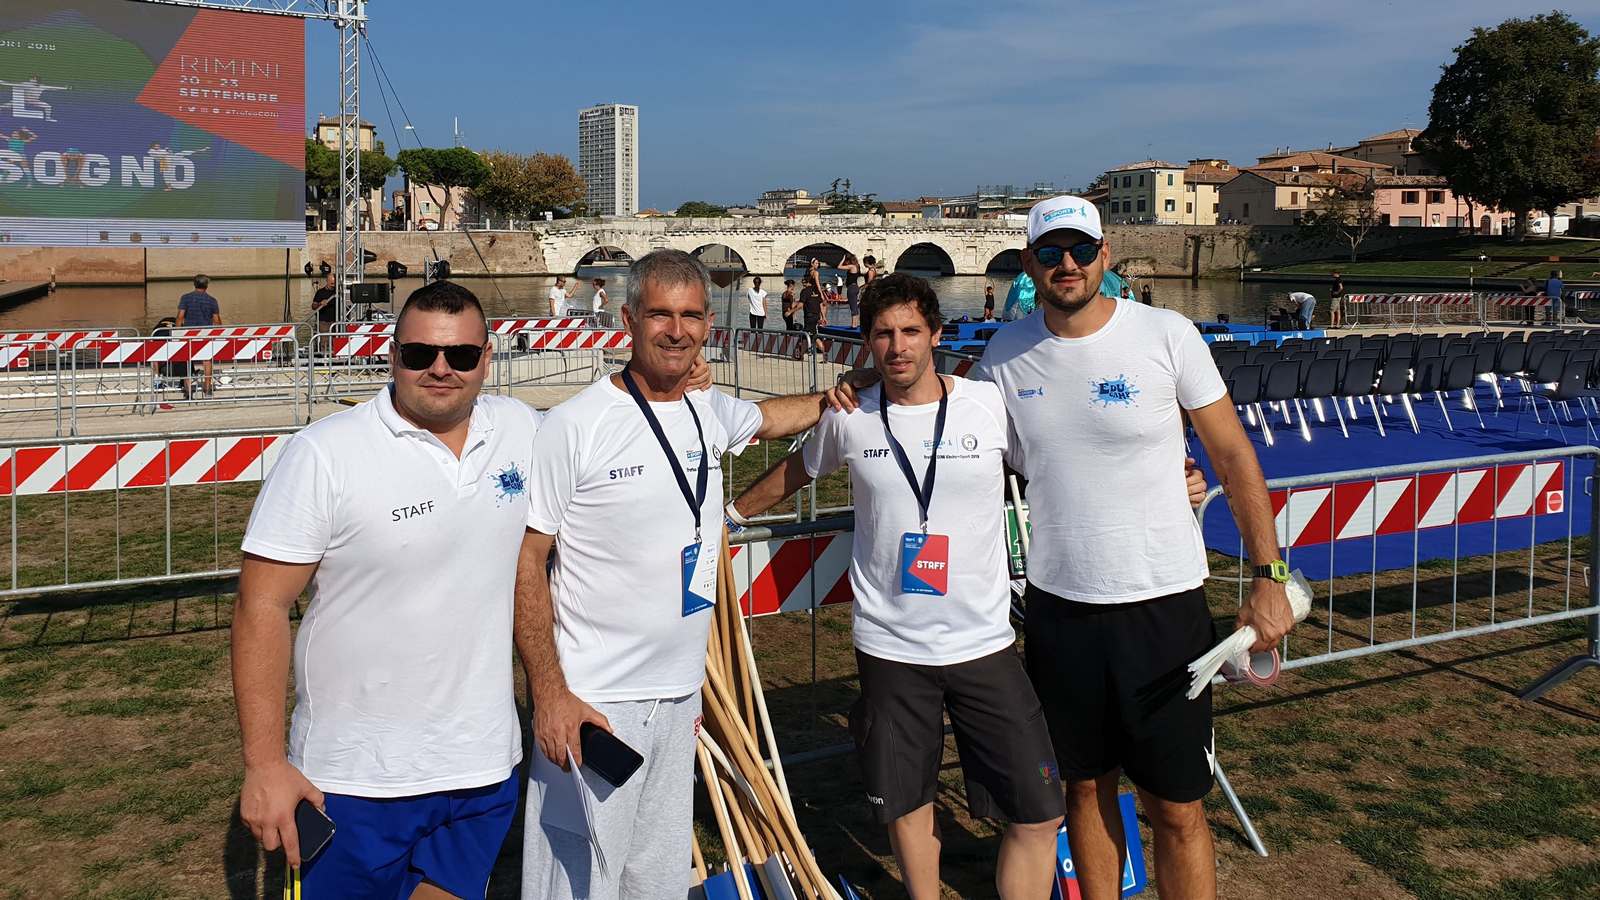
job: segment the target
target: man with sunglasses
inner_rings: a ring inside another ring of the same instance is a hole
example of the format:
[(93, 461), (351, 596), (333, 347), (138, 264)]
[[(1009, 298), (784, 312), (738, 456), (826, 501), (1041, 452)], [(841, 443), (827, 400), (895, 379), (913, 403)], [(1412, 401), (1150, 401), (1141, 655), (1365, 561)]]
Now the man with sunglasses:
[[(287, 440), (256, 501), (247, 530), (232, 635), (234, 683), (246, 765), (239, 814), (268, 851), (282, 846), (291, 865), (301, 866), (308, 897), (481, 897), (517, 806), (521, 735), (513, 695), (512, 642), (514, 578), (528, 507), (528, 487), (539, 414), (518, 399), (480, 394), (492, 357), (484, 312), (471, 292), (447, 280), (415, 290), (398, 316), (391, 353), (392, 382), (366, 403), (319, 420)], [(314, 860), (302, 860), (293, 814), (301, 799), (325, 810), (338, 831)], [(311, 596), (293, 644), (295, 702), (286, 755), (284, 745), (284, 687), (291, 660), (290, 613), (308, 584)]]
[[(547, 414), (535, 442), (528, 523), (517, 574), (516, 641), (529, 681), (538, 751), (532, 754), (524, 834), (522, 896), (539, 900), (573, 898), (681, 899), (688, 889), (695, 743), (723, 520), (722, 456), (742, 452), (752, 441), (796, 434), (816, 424), (825, 401), (821, 395), (775, 398), (755, 404), (712, 391), (688, 391), (687, 378), (709, 331), (711, 283), (704, 265), (682, 250), (656, 250), (631, 265), (622, 322), (632, 338), (632, 357), (623, 372), (602, 379)], [(591, 818), (567, 768), (570, 760), (583, 765), (581, 726), (604, 728), (644, 757), (643, 765), (618, 787), (583, 769), (598, 854), (591, 850)]]
[(1025, 630), (1026, 663), (1047, 718), (1067, 795), (1067, 818), (1074, 865), (1085, 900), (1110, 900), (1120, 895), (1123, 845), (1117, 790), (1123, 772), (1133, 781), (1154, 830), (1156, 876), (1162, 897), (1202, 900), (1216, 897), (1214, 850), (1201, 801), (1212, 785), (1214, 764), (1210, 692), (1186, 701), (1186, 664), (1214, 645), (1216, 637), (1203, 588), (1208, 572), (1200, 529), (1188, 503), (1180, 462), (1185, 455), (1183, 418), (1193, 426), (1227, 495), (1257, 573), (1237, 621), (1255, 626), (1260, 650), (1274, 645), (1292, 626), (1271, 508), (1261, 470), (1220, 377), (1194, 324), (1177, 313), (1099, 294), (1111, 254), (1094, 204), (1077, 196), (1041, 201), (1030, 212), (1023, 266), (1037, 292), (1038, 310), (994, 335), (973, 375), (999, 384), (1014, 433), (1012, 451), (1027, 478), (1031, 528)]

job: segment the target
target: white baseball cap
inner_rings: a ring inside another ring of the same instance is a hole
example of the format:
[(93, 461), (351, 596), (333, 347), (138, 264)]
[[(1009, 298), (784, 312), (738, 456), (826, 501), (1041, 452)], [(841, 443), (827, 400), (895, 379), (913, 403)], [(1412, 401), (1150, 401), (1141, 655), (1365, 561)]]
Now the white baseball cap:
[(1097, 207), (1091, 202), (1079, 196), (1065, 195), (1044, 200), (1034, 205), (1028, 214), (1027, 239), (1030, 245), (1051, 231), (1067, 229), (1081, 232), (1096, 240), (1104, 239)]

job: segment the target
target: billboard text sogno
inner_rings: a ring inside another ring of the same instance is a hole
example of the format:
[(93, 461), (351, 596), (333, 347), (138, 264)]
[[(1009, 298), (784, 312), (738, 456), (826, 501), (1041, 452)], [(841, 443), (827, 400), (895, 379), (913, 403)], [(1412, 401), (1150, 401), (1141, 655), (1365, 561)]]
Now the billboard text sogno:
[(304, 22), (289, 16), (185, 8), (124, 0), (8, 0), (0, 5), (0, 244), (75, 246), (302, 246), (304, 242)]

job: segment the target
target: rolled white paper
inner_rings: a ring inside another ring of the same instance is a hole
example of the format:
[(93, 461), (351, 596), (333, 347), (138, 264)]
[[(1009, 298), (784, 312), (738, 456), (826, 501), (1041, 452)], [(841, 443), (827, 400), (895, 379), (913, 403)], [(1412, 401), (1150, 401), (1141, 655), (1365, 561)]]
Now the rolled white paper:
[[(1186, 695), (1191, 700), (1197, 698), (1220, 671), (1226, 680), (1267, 686), (1276, 682), (1281, 666), (1277, 649), (1251, 654), (1250, 647), (1257, 641), (1257, 634), (1253, 627), (1245, 625), (1190, 664), (1191, 682)], [(1312, 597), (1311, 589), (1300, 570), (1294, 570), (1285, 588), (1295, 623), (1303, 621), (1309, 613)]]

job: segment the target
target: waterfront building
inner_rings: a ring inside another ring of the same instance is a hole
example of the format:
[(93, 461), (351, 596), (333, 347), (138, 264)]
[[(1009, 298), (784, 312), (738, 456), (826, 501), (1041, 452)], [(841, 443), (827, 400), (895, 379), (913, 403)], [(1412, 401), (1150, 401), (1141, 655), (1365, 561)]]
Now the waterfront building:
[(1185, 195), (1183, 179), (1185, 168), (1165, 161), (1151, 159), (1116, 167), (1106, 173), (1108, 224), (1179, 224), (1184, 221), (1181, 211)]
[(1191, 159), (1183, 173), (1184, 194), (1181, 210), (1181, 220), (1183, 224), (1196, 225), (1213, 225), (1218, 223), (1220, 210), (1220, 187), (1239, 173), (1227, 160), (1213, 158)]
[(818, 214), (823, 206), (820, 197), (813, 197), (806, 189), (796, 188), (783, 188), (763, 192), (756, 204), (756, 208), (765, 216), (785, 217), (800, 214)]
[(632, 216), (639, 211), (639, 184), (638, 171), (639, 143), (638, 106), (622, 104), (603, 104), (578, 111), (578, 169), (587, 186), (588, 214), (596, 216)]
[(885, 201), (881, 204), (884, 210), (884, 217), (888, 220), (894, 221), (903, 220), (914, 220), (924, 218), (924, 205), (922, 201)]

